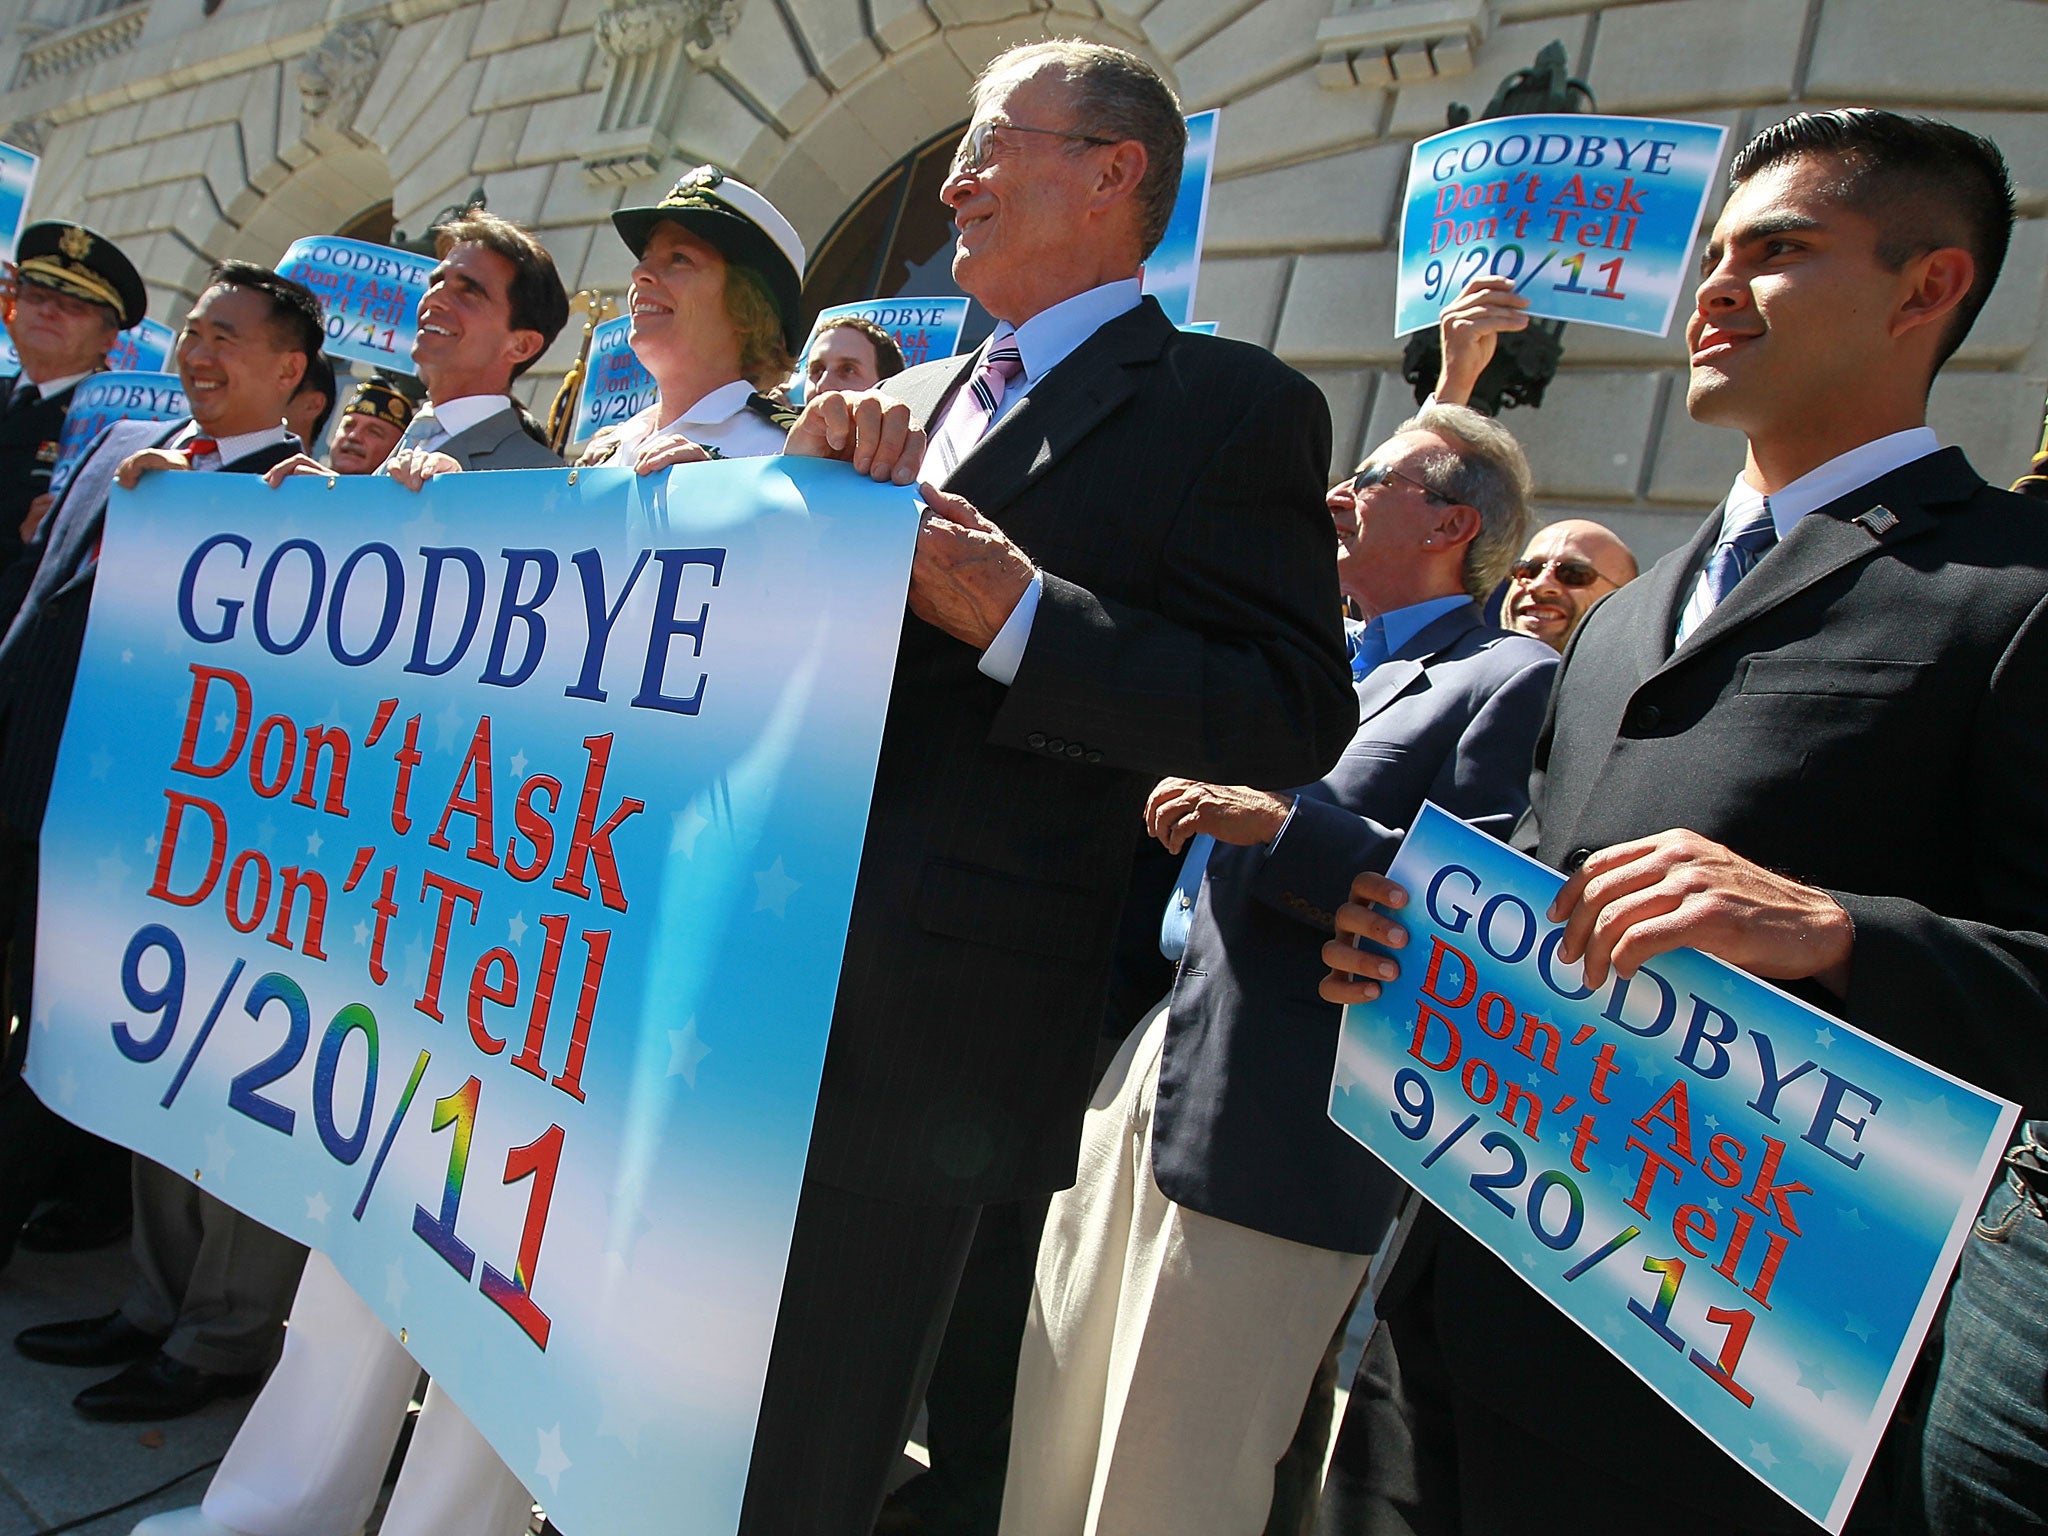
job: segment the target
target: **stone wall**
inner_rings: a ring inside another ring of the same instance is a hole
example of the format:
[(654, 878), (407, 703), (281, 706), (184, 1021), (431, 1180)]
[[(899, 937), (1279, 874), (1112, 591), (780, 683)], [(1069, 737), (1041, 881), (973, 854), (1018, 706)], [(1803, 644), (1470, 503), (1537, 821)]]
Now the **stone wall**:
[[(574, 285), (621, 287), (628, 262), (604, 220), (622, 202), (651, 200), (688, 164), (716, 161), (767, 191), (814, 245), (858, 195), (905, 152), (960, 122), (971, 73), (1006, 45), (1052, 35), (1082, 35), (1137, 48), (1165, 68), (1191, 109), (1222, 105), (1219, 164), (1197, 313), (1309, 370), (1331, 399), (1341, 467), (1410, 409), (1391, 326), (1396, 209), (1409, 144), (1442, 126), (1449, 102), (1481, 107), (1500, 79), (1556, 38), (1606, 110), (1720, 121), (1739, 140), (1800, 106), (1873, 103), (1938, 113), (1994, 136), (2013, 162), (2025, 214), (2001, 288), (1935, 392), (1934, 423), (1996, 480), (2017, 474), (2038, 431), (2048, 371), (2042, 292), (2048, 267), (2048, 2), (2027, 0), (1644, 0), (1061, 0), (221, 0), (144, 0), (80, 23), (81, 0), (15, 0), (13, 38), (0, 46), (0, 124), (45, 155), (32, 211), (80, 217), (124, 243), (151, 281), (153, 315), (174, 323), (210, 261), (232, 255), (271, 261), (296, 234), (330, 231), (387, 197), (406, 231), (481, 185), (493, 209), (538, 227)], [(1652, 555), (1679, 541), (1740, 465), (1739, 441), (1691, 422), (1682, 407), (1683, 344), (1574, 325), (1547, 406), (1505, 418), (1530, 446), (1546, 514), (1599, 516)], [(529, 392), (544, 400), (574, 350), (566, 336), (535, 371)]]

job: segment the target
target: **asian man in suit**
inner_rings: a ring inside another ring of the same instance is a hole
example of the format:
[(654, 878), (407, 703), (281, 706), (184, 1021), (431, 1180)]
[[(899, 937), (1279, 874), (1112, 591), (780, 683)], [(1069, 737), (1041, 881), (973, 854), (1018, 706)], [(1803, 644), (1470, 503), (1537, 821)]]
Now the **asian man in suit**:
[(1316, 998), (1320, 950), (1357, 867), (1386, 868), (1426, 799), (1504, 838), (1527, 807), (1527, 770), (1557, 659), (1544, 643), (1487, 625), (1478, 606), (1499, 582), (1526, 532), (1529, 473), (1520, 447), (1500, 424), (1463, 407), (1428, 405), (1329, 493), (1341, 590), (1367, 617), (1347, 624), (1361, 724), (1340, 762), (1324, 779), (1287, 794), (1167, 778), (1149, 798), (1149, 829), (1187, 861), (1162, 936), (1182, 961), (1170, 998), (1132, 1038), (1094, 1094), (1076, 1186), (1053, 1197), (1019, 1369), (1003, 1536), (1081, 1536), (1160, 1529), (1182, 1536), (1254, 1536), (1266, 1529), (1275, 1476), (1331, 1337), (1349, 1311), (1402, 1190), (1399, 1179), (1327, 1119), (1341, 1010)]
[[(84, 636), (108, 499), (115, 484), (131, 489), (144, 473), (181, 471), (261, 474), (301, 449), (281, 418), (323, 339), (319, 304), (305, 287), (247, 262), (217, 266), (178, 334), (175, 362), (193, 417), (180, 423), (117, 422), (109, 426), (37, 533), (35, 578), (0, 646), (0, 810), (16, 836), (38, 834)], [(122, 1309), (104, 1316), (30, 1327), (15, 1339), (21, 1354), (47, 1363), (127, 1368), (78, 1394), (74, 1404), (86, 1417), (115, 1420), (169, 1419), (255, 1388), (273, 1355), (306, 1251), (153, 1162), (136, 1157), (134, 1251), (139, 1275)]]
[[(1536, 759), (1531, 817), (1516, 839), (1570, 877), (1550, 911), (1592, 986), (1679, 946), (1713, 954), (1957, 1075), (2048, 1113), (2048, 524), (2028, 500), (1991, 487), (1924, 425), (1928, 389), (1997, 281), (2012, 222), (2011, 186), (1995, 146), (1952, 126), (1861, 108), (1797, 115), (1760, 133), (1736, 158), (1689, 322), (1691, 415), (1745, 433), (1748, 459), (1726, 502), (1686, 546), (1591, 611), (1567, 650)], [(1359, 1473), (1343, 1512), (1325, 1500), (1325, 1531), (1584, 1531), (1589, 1511), (1638, 1504), (1675, 1536), (1817, 1530), (1473, 1241), (1426, 1212), (1381, 1292), (1383, 1328), (1368, 1351), (1338, 1457)], [(2043, 1519), (2041, 1348), (2042, 1215), (2028, 1203), (2018, 1243), (1979, 1229), (1963, 1259), (1927, 1444), (1927, 1500), (1938, 1531), (2001, 1530)], [(1914, 1527), (1919, 1511), (1895, 1506), (1913, 1450), (1897, 1436), (1867, 1481), (1849, 1528)], [(1360, 875), (1339, 931), (1401, 941), (1397, 892), (1382, 876)], [(1362, 1001), (1396, 965), (1336, 940), (1326, 947), (1331, 1001)], [(1701, 1185), (1699, 1170), (1678, 1157), (1649, 1214), (1664, 1220)], [(1796, 1181), (1809, 1148), (1795, 1143), (1776, 1178)], [(1987, 1215), (2015, 1203), (2001, 1180)]]
[(926, 505), (816, 1120), (740, 1528), (748, 1536), (869, 1531), (928, 1376), (981, 1205), (1050, 1192), (1072, 1181), (1114, 935), (1145, 795), (1166, 774), (1274, 788), (1313, 782), (1339, 757), (1357, 719), (1338, 613), (1333, 541), (1322, 500), (1330, 448), (1327, 409), (1313, 385), (1259, 348), (1178, 331), (1139, 290), (1139, 266), (1165, 230), (1186, 135), (1177, 100), (1152, 68), (1122, 50), (1062, 41), (1011, 50), (976, 82), (972, 121), (942, 190), (958, 231), (954, 275), (1001, 322), (985, 348), (886, 379), (882, 395), (819, 394), (791, 434), (791, 451), (849, 456), (858, 470), (908, 483), (925, 432)]

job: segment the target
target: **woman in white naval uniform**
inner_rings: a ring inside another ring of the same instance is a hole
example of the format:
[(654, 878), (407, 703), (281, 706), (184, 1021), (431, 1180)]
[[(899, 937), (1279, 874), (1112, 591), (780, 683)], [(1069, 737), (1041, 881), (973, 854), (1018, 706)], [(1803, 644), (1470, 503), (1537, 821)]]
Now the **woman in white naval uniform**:
[[(763, 195), (708, 166), (684, 176), (657, 206), (617, 211), (612, 221), (633, 254), (630, 345), (659, 386), (657, 402), (637, 417), (597, 434), (579, 463), (632, 463), (642, 474), (705, 459), (779, 454), (794, 413), (758, 392), (791, 372), (805, 253), (795, 230)], [(323, 1254), (311, 1253), (294, 1300), (283, 1358), (241, 1427), (200, 1505), (153, 1516), (133, 1527), (133, 1536), (358, 1536), (372, 1512), (419, 1376), (419, 1367)], [(528, 1529), (533, 1502), (527, 1489), (437, 1385), (430, 1386), (405, 1464), (381, 1525), (382, 1536), (517, 1536)]]

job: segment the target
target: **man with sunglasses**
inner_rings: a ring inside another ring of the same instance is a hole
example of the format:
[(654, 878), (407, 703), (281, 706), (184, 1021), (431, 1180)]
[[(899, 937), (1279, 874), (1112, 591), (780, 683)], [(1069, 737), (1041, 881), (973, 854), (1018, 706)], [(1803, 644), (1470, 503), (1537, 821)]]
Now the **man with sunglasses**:
[(1566, 519), (1541, 528), (1511, 567), (1503, 612), (1506, 627), (1542, 641), (1561, 652), (1582, 619), (1597, 601), (1634, 579), (1638, 572), (1637, 561), (1624, 542), (1603, 525), (1588, 520)]
[(1072, 1182), (1118, 918), (1147, 791), (1165, 774), (1277, 788), (1316, 780), (1340, 755), (1355, 725), (1323, 492), (1331, 453), (1327, 408), (1314, 385), (1258, 347), (1179, 332), (1140, 288), (1140, 270), (1171, 217), (1186, 134), (1180, 106), (1156, 71), (1129, 53), (1095, 44), (1051, 41), (1001, 55), (976, 82), (971, 126), (941, 192), (957, 228), (953, 275), (999, 322), (986, 348), (899, 373), (874, 394), (820, 393), (792, 431), (789, 452), (843, 457), (876, 478), (926, 482), (909, 603), (741, 1526), (744, 1536), (868, 1533), (915, 1413), (983, 1206), (1041, 1196)]

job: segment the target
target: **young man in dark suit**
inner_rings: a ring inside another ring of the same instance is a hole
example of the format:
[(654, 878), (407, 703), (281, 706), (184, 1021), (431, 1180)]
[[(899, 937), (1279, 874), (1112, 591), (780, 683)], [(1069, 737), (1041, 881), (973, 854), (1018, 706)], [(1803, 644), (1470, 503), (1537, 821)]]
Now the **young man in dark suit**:
[[(176, 366), (193, 416), (180, 423), (115, 422), (107, 428), (37, 533), (35, 578), (0, 646), (0, 817), (17, 838), (38, 836), (82, 645), (107, 504), (116, 483), (131, 489), (146, 472), (263, 473), (301, 448), (280, 419), (323, 340), (319, 304), (303, 286), (249, 263), (228, 262), (215, 269), (177, 337)], [(187, 1414), (218, 1398), (253, 1391), (273, 1353), (305, 1250), (145, 1158), (134, 1160), (136, 1282), (121, 1310), (105, 1316), (34, 1326), (17, 1335), (16, 1347), (32, 1360), (79, 1366), (128, 1365), (119, 1375), (79, 1392), (74, 1405), (90, 1419), (155, 1420)]]
[(1277, 788), (1315, 781), (1339, 756), (1357, 719), (1338, 615), (1333, 542), (1322, 500), (1330, 448), (1327, 408), (1311, 383), (1258, 348), (1179, 332), (1139, 290), (1139, 270), (1170, 216), (1186, 134), (1178, 103), (1154, 71), (1132, 55), (1091, 44), (1048, 43), (1011, 51), (976, 83), (973, 120), (942, 191), (959, 231), (953, 273), (1002, 323), (981, 351), (897, 374), (879, 395), (820, 394), (792, 432), (791, 451), (836, 454), (876, 477), (910, 481), (924, 432), (928, 489), (866, 844), (741, 1527), (745, 1535), (869, 1531), (917, 1405), (982, 1205), (1048, 1192), (1072, 1181), (1116, 921), (1145, 795), (1166, 774)]
[(1276, 1477), (1322, 1357), (1353, 1302), (1401, 1192), (1399, 1180), (1326, 1117), (1341, 1011), (1315, 997), (1320, 949), (1358, 867), (1386, 868), (1426, 798), (1505, 838), (1526, 808), (1528, 766), (1557, 659), (1545, 643), (1487, 625), (1478, 607), (1504, 575), (1527, 529), (1529, 476), (1522, 450), (1501, 425), (1463, 407), (1428, 405), (1327, 496), (1339, 543), (1339, 587), (1367, 617), (1347, 624), (1361, 725), (1340, 762), (1324, 779), (1287, 794), (1166, 778), (1147, 803), (1150, 831), (1187, 862), (1161, 940), (1182, 962), (1169, 1000), (1128, 1043), (1098, 1088), (1085, 1126), (1078, 1183), (1052, 1199), (1020, 1363), (1002, 1525), (1005, 1536), (1084, 1536), (1154, 1529), (1186, 1536), (1254, 1536), (1266, 1528)]
[[(1727, 501), (1688, 545), (1590, 613), (1566, 654), (1537, 758), (1531, 818), (1517, 839), (1571, 877), (1550, 911), (1592, 986), (1681, 945), (1712, 953), (1970, 1081), (2048, 1111), (2048, 523), (2026, 499), (1992, 488), (1924, 425), (1927, 390), (1996, 282), (2013, 219), (2009, 180), (1994, 146), (1951, 126), (1856, 108), (1797, 116), (1762, 133), (1737, 156), (1689, 322), (1691, 414), (1745, 433), (1749, 458)], [(1326, 1530), (1584, 1531), (1590, 1513), (1638, 1504), (1671, 1533), (1816, 1530), (1471, 1240), (1427, 1214), (1383, 1290), (1384, 1317), (1351, 1406), (1365, 1451), (1353, 1507)], [(1997, 1530), (2043, 1517), (2040, 1264), (2048, 1243), (2031, 1202), (2013, 1233), (1974, 1239), (1965, 1255), (1928, 1442), (1927, 1495), (1938, 1531)], [(1339, 929), (1385, 939), (1399, 928), (1379, 905), (1403, 899), (1379, 876), (1360, 876)], [(1390, 966), (1334, 941), (1331, 1000), (1371, 997)], [(1918, 1517), (1891, 1505), (1901, 1444), (1867, 1482), (1850, 1529)], [(2018, 1264), (2030, 1303), (1980, 1306)], [(2017, 1390), (1998, 1390), (1992, 1371), (2023, 1376)], [(1975, 1381), (1950, 1382), (1960, 1359)]]

